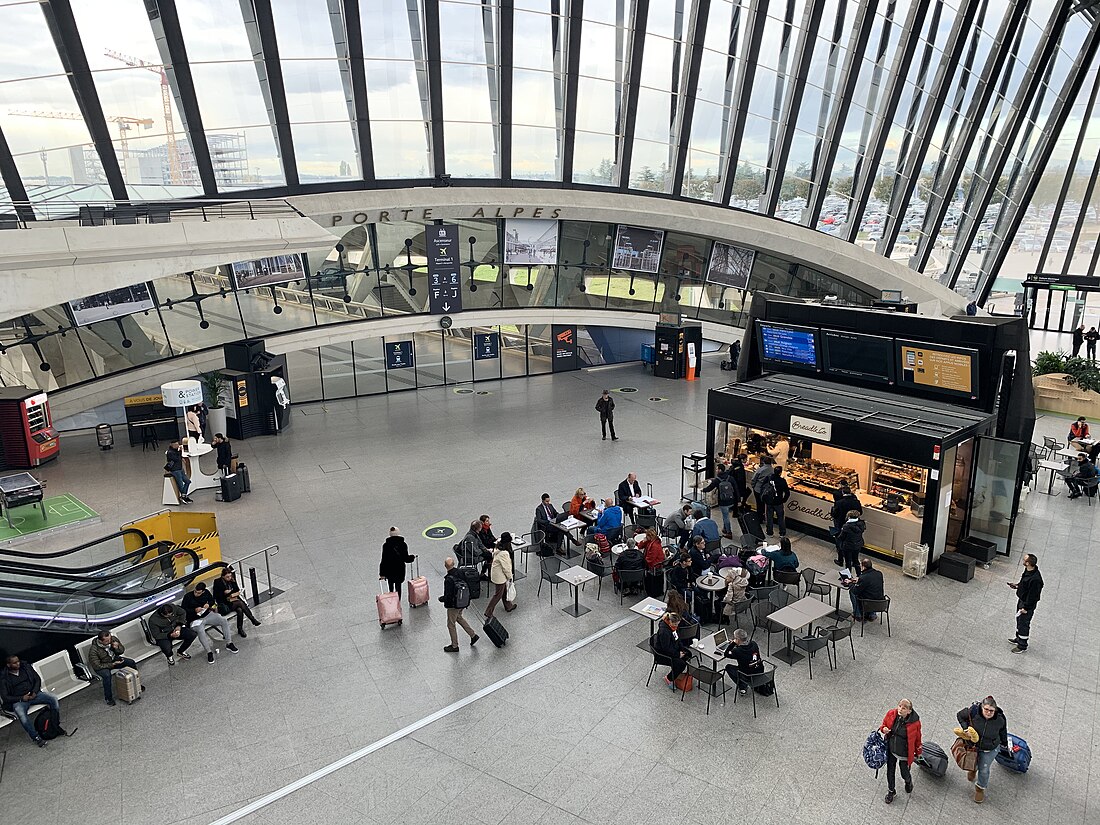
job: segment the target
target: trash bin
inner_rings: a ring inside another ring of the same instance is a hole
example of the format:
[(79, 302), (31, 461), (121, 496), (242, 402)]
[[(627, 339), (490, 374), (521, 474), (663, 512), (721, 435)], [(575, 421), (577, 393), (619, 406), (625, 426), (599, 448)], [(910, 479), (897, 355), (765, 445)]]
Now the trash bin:
[(102, 451), (113, 449), (114, 440), (113, 429), (111, 425), (106, 423), (102, 423), (96, 426), (96, 436), (98, 445)]

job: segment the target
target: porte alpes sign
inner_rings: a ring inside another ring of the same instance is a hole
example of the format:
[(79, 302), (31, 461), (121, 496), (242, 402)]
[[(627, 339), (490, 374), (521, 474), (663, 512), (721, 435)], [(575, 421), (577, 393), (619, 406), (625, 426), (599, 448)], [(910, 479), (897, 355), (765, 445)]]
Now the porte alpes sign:
[(427, 250), (427, 270), (428, 278), (429, 310), (431, 314), (446, 314), (462, 311), (462, 305), (458, 233), (458, 227), (454, 225), (434, 225), (426, 228), (425, 235)]

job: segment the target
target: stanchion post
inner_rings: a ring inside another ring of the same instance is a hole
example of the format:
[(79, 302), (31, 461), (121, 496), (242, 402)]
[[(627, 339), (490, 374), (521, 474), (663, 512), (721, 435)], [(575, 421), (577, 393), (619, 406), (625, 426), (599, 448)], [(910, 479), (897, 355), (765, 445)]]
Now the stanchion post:
[(258, 606), (260, 603), (260, 597), (258, 587), (256, 567), (249, 567), (249, 576), (251, 584), (253, 597), (254, 606)]

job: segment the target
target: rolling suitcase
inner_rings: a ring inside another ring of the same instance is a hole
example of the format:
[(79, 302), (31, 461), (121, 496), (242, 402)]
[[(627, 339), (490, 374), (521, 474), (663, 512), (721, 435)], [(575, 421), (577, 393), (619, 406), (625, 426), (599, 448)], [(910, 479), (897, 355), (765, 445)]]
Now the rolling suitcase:
[(240, 499), (242, 492), (242, 481), (240, 476), (236, 474), (232, 474), (222, 477), (220, 485), (221, 500), (225, 502), (231, 502)]
[(460, 572), (466, 580), (470, 591), (470, 596), (471, 600), (480, 598), (481, 594), (481, 580), (479, 571), (477, 566), (469, 565), (460, 567)]
[(915, 760), (924, 770), (937, 777), (944, 777), (946, 773), (948, 764), (948, 756), (941, 746), (933, 742), (923, 741), (921, 756)]
[(140, 675), (136, 668), (124, 667), (112, 671), (112, 688), (115, 697), (130, 704), (141, 698), (142, 689)]
[(503, 626), (498, 619), (494, 617), (486, 622), (483, 629), (487, 636), (497, 648), (504, 647), (509, 637), (508, 631)]
[(756, 511), (748, 510), (744, 510), (738, 516), (738, 521), (741, 528), (742, 534), (750, 535), (760, 541), (765, 541), (765, 536), (759, 515)]
[(999, 751), (994, 759), (1003, 766), (1011, 770), (1022, 773), (1027, 772), (1032, 758), (1029, 746), (1025, 740), (1018, 736), (1010, 734), (1008, 736), (1009, 748), (1012, 752), (1012, 757), (1007, 757)]
[[(391, 624), (402, 625), (402, 610), (400, 592), (383, 592), (376, 596), (379, 624), (382, 629)], [(380, 587), (385, 587), (384, 580), (380, 580)]]
[(408, 598), (410, 606), (414, 608), (426, 604), (429, 599), (429, 587), (427, 578), (419, 575), (419, 562), (417, 557), (416, 562), (416, 576), (407, 582), (408, 592)]
[(239, 476), (241, 480), (242, 492), (246, 493), (250, 493), (251, 491), (250, 479), (247, 465), (242, 462), (237, 462), (235, 474)]

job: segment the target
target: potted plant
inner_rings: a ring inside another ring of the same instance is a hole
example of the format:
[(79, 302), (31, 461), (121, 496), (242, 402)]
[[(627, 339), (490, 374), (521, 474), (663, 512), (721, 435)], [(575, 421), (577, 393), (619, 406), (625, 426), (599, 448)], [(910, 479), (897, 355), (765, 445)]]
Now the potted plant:
[(200, 377), (209, 413), (208, 417), (209, 433), (211, 437), (217, 433), (225, 434), (227, 414), (223, 402), (230, 383), (219, 371), (213, 370), (201, 374)]

